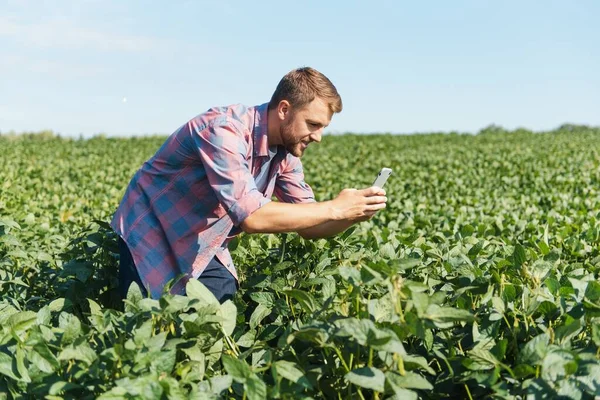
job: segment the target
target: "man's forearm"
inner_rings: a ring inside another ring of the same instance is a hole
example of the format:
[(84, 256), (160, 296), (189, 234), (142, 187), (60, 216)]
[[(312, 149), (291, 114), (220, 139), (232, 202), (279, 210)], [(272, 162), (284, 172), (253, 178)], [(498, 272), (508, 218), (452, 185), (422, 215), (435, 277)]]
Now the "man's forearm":
[(270, 202), (254, 212), (242, 222), (241, 227), (246, 233), (273, 233), (296, 232), (330, 222), (337, 222), (334, 209), (329, 201), (321, 202), (298, 204), (293, 204), (277, 202)]
[(354, 222), (347, 221), (330, 221), (308, 228), (296, 231), (304, 238), (307, 239), (316, 239), (328, 237), (333, 236), (344, 231), (354, 224)]

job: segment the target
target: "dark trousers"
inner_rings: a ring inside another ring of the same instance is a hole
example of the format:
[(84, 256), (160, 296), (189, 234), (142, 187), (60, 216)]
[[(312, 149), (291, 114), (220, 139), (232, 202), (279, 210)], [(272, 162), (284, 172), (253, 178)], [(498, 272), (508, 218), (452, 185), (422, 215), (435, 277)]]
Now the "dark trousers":
[[(221, 303), (232, 298), (239, 287), (237, 281), (220, 261), (214, 256), (198, 279), (201, 282), (210, 290)], [(119, 291), (122, 299), (126, 298), (129, 287), (132, 282), (136, 282), (140, 288), (144, 297), (147, 297), (147, 292), (143, 285), (131, 254), (125, 242), (119, 236), (120, 265), (119, 272)]]

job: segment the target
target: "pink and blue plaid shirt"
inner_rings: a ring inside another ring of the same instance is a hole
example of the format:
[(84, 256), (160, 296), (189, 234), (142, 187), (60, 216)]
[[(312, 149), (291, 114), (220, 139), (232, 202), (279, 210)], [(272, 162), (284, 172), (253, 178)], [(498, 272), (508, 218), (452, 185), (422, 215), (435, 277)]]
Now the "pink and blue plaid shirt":
[(170, 136), (153, 157), (143, 164), (133, 177), (110, 225), (128, 245), (141, 279), (153, 298), (158, 298), (169, 280), (185, 274), (171, 289), (171, 293), (183, 293), (187, 281), (200, 275), (214, 256), (238, 279), (227, 245), (230, 239), (241, 232), (239, 226), (245, 218), (270, 201), (274, 194), (279, 201), (291, 203), (315, 202), (313, 190), (305, 183), (301, 161), (280, 146), (267, 146), (267, 103), (254, 107), (239, 105), (213, 108), (189, 121)]

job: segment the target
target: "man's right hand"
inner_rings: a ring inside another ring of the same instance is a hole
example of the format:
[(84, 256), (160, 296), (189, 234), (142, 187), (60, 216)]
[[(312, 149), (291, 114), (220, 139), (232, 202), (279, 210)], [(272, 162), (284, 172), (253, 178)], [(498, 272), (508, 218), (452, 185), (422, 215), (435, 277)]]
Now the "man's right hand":
[(387, 199), (385, 196), (386, 192), (382, 189), (374, 186), (364, 189), (343, 189), (338, 196), (331, 201), (335, 220), (355, 222), (365, 221), (371, 218), (380, 210), (385, 208)]

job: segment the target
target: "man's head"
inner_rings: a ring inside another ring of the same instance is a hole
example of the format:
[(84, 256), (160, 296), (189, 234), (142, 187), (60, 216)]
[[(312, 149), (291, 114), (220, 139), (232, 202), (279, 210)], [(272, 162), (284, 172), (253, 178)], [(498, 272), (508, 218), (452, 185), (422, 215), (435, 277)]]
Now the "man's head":
[(304, 151), (310, 142), (320, 142), (323, 129), (328, 126), (334, 113), (342, 112), (342, 100), (335, 87), (327, 77), (314, 69), (306, 67), (293, 70), (284, 76), (278, 85), (269, 103), (269, 130), (276, 129), (268, 135), (273, 143), (284, 145), (288, 151), (297, 157), (301, 157)]

